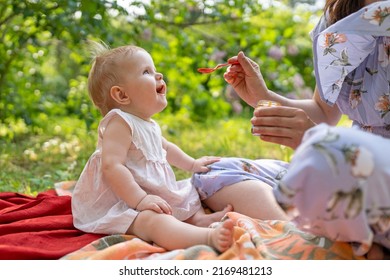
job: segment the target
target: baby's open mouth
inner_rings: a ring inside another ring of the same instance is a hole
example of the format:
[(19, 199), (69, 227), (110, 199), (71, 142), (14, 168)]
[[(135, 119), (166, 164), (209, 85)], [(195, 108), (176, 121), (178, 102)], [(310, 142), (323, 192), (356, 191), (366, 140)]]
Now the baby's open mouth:
[(156, 89), (157, 93), (160, 94), (164, 94), (164, 91), (165, 87), (166, 86), (162, 85)]

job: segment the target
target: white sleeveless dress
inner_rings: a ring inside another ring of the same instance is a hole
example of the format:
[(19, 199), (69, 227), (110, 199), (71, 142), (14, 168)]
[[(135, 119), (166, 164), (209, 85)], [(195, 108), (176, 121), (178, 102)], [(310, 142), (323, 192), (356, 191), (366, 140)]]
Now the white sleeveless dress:
[(199, 196), (189, 180), (177, 181), (170, 165), (166, 159), (166, 152), (163, 148), (161, 130), (156, 121), (149, 122), (115, 108), (109, 112), (100, 122), (98, 130), (99, 135), (97, 148), (88, 161), (77, 182), (72, 198), (72, 209), (75, 228), (88, 232), (106, 234), (121, 234), (125, 233), (136, 217), (139, 212), (131, 208), (113, 192), (109, 185), (102, 179), (101, 166), (101, 151), (105, 128), (114, 115), (122, 117), (132, 130), (132, 143), (127, 155), (126, 167), (131, 171), (137, 183), (149, 194), (159, 195), (171, 205), (173, 212), (173, 216), (182, 221), (187, 219), (196, 213), (201, 206)]

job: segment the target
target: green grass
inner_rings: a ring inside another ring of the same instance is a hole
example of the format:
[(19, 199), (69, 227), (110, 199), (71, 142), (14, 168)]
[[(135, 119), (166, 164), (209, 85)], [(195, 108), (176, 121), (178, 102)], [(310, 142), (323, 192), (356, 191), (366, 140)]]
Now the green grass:
[[(256, 137), (252, 136), (250, 132), (250, 124), (248, 119), (238, 118), (234, 118), (227, 120), (222, 120), (209, 122), (205, 124), (193, 124), (190, 126), (184, 126), (180, 128), (172, 129), (163, 132), (166, 138), (176, 144), (189, 154), (195, 158), (207, 155), (211, 155), (229, 157), (241, 157), (254, 159), (257, 158), (268, 158), (283, 159), (287, 160), (292, 151), (287, 148), (283, 148), (279, 145), (263, 142)], [(188, 177), (189, 173), (174, 169), (176, 173), (177, 178), (180, 179)]]
[[(77, 179), (90, 155), (95, 149), (97, 136), (96, 127), (90, 131), (86, 130), (84, 122), (78, 119), (64, 118), (51, 122), (44, 122), (44, 127), (36, 129), (32, 132), (25, 128), (13, 128), (13, 132), (17, 132), (13, 137), (13, 141), (5, 141), (3, 137), (0, 141), (0, 192), (9, 191), (35, 195), (39, 192), (52, 188), (55, 182)], [(203, 123), (193, 123), (183, 117), (172, 116), (157, 119), (162, 128), (163, 134), (168, 140), (173, 142), (183, 149), (188, 154), (196, 158), (207, 155), (244, 157), (249, 158), (269, 158), (289, 160), (292, 153), (291, 149), (274, 144), (263, 142), (250, 134), (250, 124), (248, 118), (232, 118), (228, 120), (214, 120)], [(191, 174), (174, 168), (178, 180), (186, 178)], [(340, 125), (348, 126), (349, 122), (344, 118)]]
[(13, 141), (1, 141), (0, 167), (2, 167), (0, 173), (0, 192), (8, 191), (25, 193), (34, 195), (41, 191), (52, 188), (55, 182), (66, 180), (75, 180), (81, 171), (82, 166), (95, 146), (96, 138), (95, 131), (92, 133), (87, 133), (84, 122), (76, 119), (69, 119), (65, 118), (54, 122), (45, 123), (45, 127), (25, 134), (16, 135)]

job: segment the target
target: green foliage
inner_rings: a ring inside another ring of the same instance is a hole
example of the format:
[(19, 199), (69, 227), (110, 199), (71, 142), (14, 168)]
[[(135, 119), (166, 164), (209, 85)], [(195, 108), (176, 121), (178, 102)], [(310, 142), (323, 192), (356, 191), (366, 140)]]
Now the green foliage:
[(118, 6), (110, 1), (99, 0), (83, 1), (35, 1), (31, 0), (23, 1), (3, 0), (0, 9), (0, 33), (4, 35), (0, 36), (0, 56), (2, 62), (0, 66), (0, 120), (8, 125), (12, 120), (21, 119), (28, 125), (35, 125), (39, 123), (38, 116), (42, 113), (52, 116), (67, 114), (66, 105), (70, 88), (69, 81), (81, 75), (85, 76), (87, 72), (86, 60), (78, 50), (80, 43), (90, 32), (103, 37), (109, 32), (108, 8)]
[(222, 76), (224, 70), (208, 75), (199, 74), (195, 69), (223, 62), (241, 50), (260, 63), (269, 87), (282, 94), (306, 94), (313, 85), (313, 78), (311, 66), (311, 48), (308, 33), (312, 27), (313, 12), (295, 5), (289, 6), (277, 1), (269, 1), (275, 5), (261, 4), (257, 1), (229, 0), (207, 1), (194, 0), (188, 1), (181, 0), (123, 1), (120, 6), (116, 1), (100, 0), (19, 1), (3, 0), (0, 9), (0, 54), (0, 120), (5, 126), (22, 121), (28, 126), (40, 126), (42, 113), (49, 118), (56, 116), (73, 116), (86, 120), (88, 127), (98, 120), (99, 114), (88, 99), (85, 86), (90, 60), (85, 44), (87, 39), (103, 40), (113, 47), (125, 44), (137, 44), (151, 52), (159, 71), (163, 73), (168, 84), (169, 107), (163, 114), (186, 114), (191, 120), (202, 121), (207, 117), (219, 118), (231, 116), (235, 113), (244, 114), (250, 110), (242, 112), (237, 100), (228, 95), (227, 85)]

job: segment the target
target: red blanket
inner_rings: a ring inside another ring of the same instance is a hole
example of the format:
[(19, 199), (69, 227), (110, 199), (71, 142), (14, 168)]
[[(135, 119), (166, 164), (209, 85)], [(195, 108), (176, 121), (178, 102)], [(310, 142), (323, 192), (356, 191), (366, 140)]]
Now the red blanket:
[(58, 196), (54, 190), (40, 193), (37, 197), (32, 197), (16, 193), (8, 192), (0, 193), (0, 259), (58, 259), (69, 253), (79, 249), (97, 239), (102, 237), (102, 235), (92, 234), (85, 233), (74, 228), (72, 221), (70, 196)]

